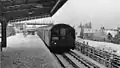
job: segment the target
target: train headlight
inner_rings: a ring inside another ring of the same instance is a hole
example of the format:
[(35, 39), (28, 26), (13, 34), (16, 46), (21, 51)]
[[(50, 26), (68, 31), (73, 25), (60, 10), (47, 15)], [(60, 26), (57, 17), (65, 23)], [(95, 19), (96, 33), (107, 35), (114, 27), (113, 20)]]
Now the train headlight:
[(54, 41), (52, 41), (52, 44), (56, 45), (57, 43)]
[(54, 44), (56, 45), (56, 41)]

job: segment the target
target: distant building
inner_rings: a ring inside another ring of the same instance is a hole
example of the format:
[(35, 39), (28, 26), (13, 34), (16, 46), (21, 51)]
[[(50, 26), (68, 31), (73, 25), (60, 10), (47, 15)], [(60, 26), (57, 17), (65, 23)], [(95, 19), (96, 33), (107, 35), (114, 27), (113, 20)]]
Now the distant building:
[(118, 30), (114, 29), (105, 29), (106, 36), (107, 35), (110, 33), (112, 36), (112, 37), (116, 37), (114, 36), (117, 34)]
[(120, 27), (118, 27), (117, 28), (120, 32)]

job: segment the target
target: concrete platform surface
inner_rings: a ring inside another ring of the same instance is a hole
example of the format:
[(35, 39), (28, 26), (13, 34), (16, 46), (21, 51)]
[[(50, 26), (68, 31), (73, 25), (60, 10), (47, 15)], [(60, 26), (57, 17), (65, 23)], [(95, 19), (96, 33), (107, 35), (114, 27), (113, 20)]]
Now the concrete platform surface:
[(3, 58), (1, 59), (1, 63), (2, 65), (0, 67), (3, 68), (61, 68), (58, 62), (51, 54), (44, 44), (41, 40), (37, 35), (29, 35), (25, 37), (21, 34), (17, 34), (17, 35), (9, 37), (8, 39), (7, 37), (7, 43), (8, 41), (7, 45), (8, 47), (2, 50), (4, 51), (1, 53), (1, 57), (0, 58)]

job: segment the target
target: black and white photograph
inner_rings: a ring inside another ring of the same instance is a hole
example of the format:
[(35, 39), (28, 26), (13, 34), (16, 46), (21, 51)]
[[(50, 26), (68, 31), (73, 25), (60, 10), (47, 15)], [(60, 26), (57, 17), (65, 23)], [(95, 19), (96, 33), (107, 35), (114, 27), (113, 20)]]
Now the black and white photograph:
[(0, 0), (0, 54), (0, 68), (120, 68), (120, 6), (120, 0)]

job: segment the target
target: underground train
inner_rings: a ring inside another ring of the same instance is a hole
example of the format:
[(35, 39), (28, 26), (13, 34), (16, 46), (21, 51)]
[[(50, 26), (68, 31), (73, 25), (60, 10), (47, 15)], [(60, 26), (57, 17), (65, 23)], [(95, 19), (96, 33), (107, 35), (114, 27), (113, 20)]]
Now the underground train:
[(74, 49), (75, 47), (75, 29), (69, 25), (65, 24), (54, 24), (56, 25), (52, 25), (40, 27), (37, 29), (37, 34), (44, 42), (47, 46), (50, 51), (53, 52), (58, 52), (69, 51), (70, 49)]

